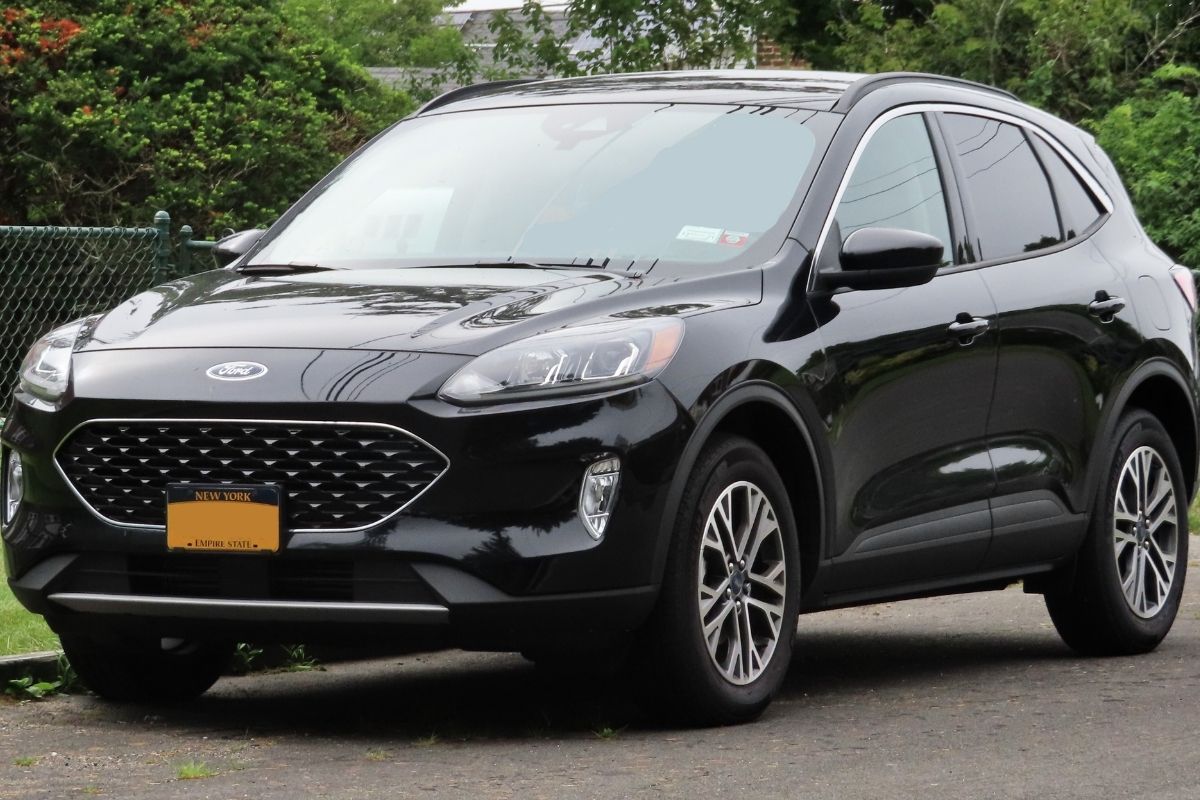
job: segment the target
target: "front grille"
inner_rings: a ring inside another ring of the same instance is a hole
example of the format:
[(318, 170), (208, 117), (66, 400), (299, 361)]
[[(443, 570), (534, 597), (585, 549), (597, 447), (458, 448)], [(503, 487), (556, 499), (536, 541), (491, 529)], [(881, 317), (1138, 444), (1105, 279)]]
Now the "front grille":
[(87, 423), (74, 431), (57, 452), (56, 459), (67, 480), (96, 514), (114, 523), (162, 527), (165, 523), (165, 490), (168, 484), (277, 484), (283, 488), (285, 525), (290, 531), (353, 530), (376, 524), (399, 511), (432, 484), (448, 466), (444, 456), (401, 429), (372, 424), (293, 422), (164, 420), (106, 420)]

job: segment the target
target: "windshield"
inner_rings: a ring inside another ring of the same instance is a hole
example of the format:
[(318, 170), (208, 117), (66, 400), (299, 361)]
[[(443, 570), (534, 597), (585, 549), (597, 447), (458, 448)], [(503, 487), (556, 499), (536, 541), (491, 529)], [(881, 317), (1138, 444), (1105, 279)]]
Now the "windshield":
[(277, 225), (250, 264), (311, 264), (350, 268), (516, 261), (549, 264), (606, 263), (620, 267), (664, 261), (692, 265), (769, 258), (780, 246), (833, 124), (832, 115), (804, 110), (704, 105), (592, 104), (493, 109), (420, 117), (405, 121), (347, 163), (322, 190)]

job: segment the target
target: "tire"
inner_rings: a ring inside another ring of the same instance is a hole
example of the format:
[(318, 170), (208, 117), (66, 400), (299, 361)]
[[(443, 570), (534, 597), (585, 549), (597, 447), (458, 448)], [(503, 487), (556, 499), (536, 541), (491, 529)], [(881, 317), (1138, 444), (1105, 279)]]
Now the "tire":
[(69, 663), (86, 687), (106, 700), (124, 702), (173, 703), (195, 699), (214, 684), (228, 665), (233, 647), (228, 645), (167, 639), (135, 637), (63, 635), (60, 640)]
[[(651, 681), (643, 687), (652, 706), (675, 721), (704, 725), (738, 724), (758, 717), (781, 687), (790, 662), (798, 615), (800, 564), (797, 534), (788, 494), (769, 457), (746, 438), (721, 435), (703, 450), (686, 484), (674, 529), (658, 605), (644, 632), (639, 652), (649, 656)], [(758, 499), (759, 534), (751, 535), (745, 522)], [(745, 564), (730, 569), (730, 549), (744, 556)], [(705, 637), (705, 622), (716, 635)], [(749, 641), (754, 650), (734, 646)], [(767, 604), (782, 612), (768, 614)], [(723, 523), (726, 516), (734, 521), (729, 527)], [(735, 536), (744, 533), (741, 547)]]
[[(1188, 537), (1186, 486), (1174, 445), (1156, 417), (1138, 410), (1121, 418), (1108, 467), (1092, 513), (1088, 532), (1075, 561), (1073, 581), (1048, 591), (1045, 599), (1052, 621), (1064, 641), (1074, 650), (1084, 655), (1127, 655), (1151, 652), (1170, 631), (1180, 604), (1187, 569)], [(1148, 472), (1148, 481), (1138, 477)], [(1148, 488), (1139, 496), (1139, 486)]]

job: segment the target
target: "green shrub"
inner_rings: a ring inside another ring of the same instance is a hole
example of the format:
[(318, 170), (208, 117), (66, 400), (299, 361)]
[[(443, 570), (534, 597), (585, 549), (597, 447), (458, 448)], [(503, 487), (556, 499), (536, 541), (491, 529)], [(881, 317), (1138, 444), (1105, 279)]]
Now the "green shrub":
[(1192, 267), (1200, 267), (1200, 95), (1200, 70), (1190, 66), (1167, 65), (1159, 69), (1135, 95), (1111, 110), (1093, 126), (1099, 143), (1112, 158), (1152, 239), (1178, 260)]
[(0, 11), (0, 224), (140, 224), (161, 207), (204, 233), (268, 223), (358, 144), (411, 109), (409, 97), (381, 87), (339, 47), (310, 26), (290, 26), (280, 0), (43, 0)]

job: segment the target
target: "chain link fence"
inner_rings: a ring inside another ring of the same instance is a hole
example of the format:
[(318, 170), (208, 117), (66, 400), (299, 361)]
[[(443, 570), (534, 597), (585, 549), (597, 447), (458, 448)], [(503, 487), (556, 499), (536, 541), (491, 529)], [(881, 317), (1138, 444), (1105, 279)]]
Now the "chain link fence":
[(192, 230), (185, 225), (174, 238), (171, 233), (171, 220), (165, 211), (157, 213), (152, 227), (136, 228), (28, 227), (0, 226), (0, 418), (16, 385), (20, 361), (34, 340), (54, 327), (89, 314), (108, 310), (141, 291), (176, 277), (216, 267), (211, 251), (214, 242), (192, 240)]

